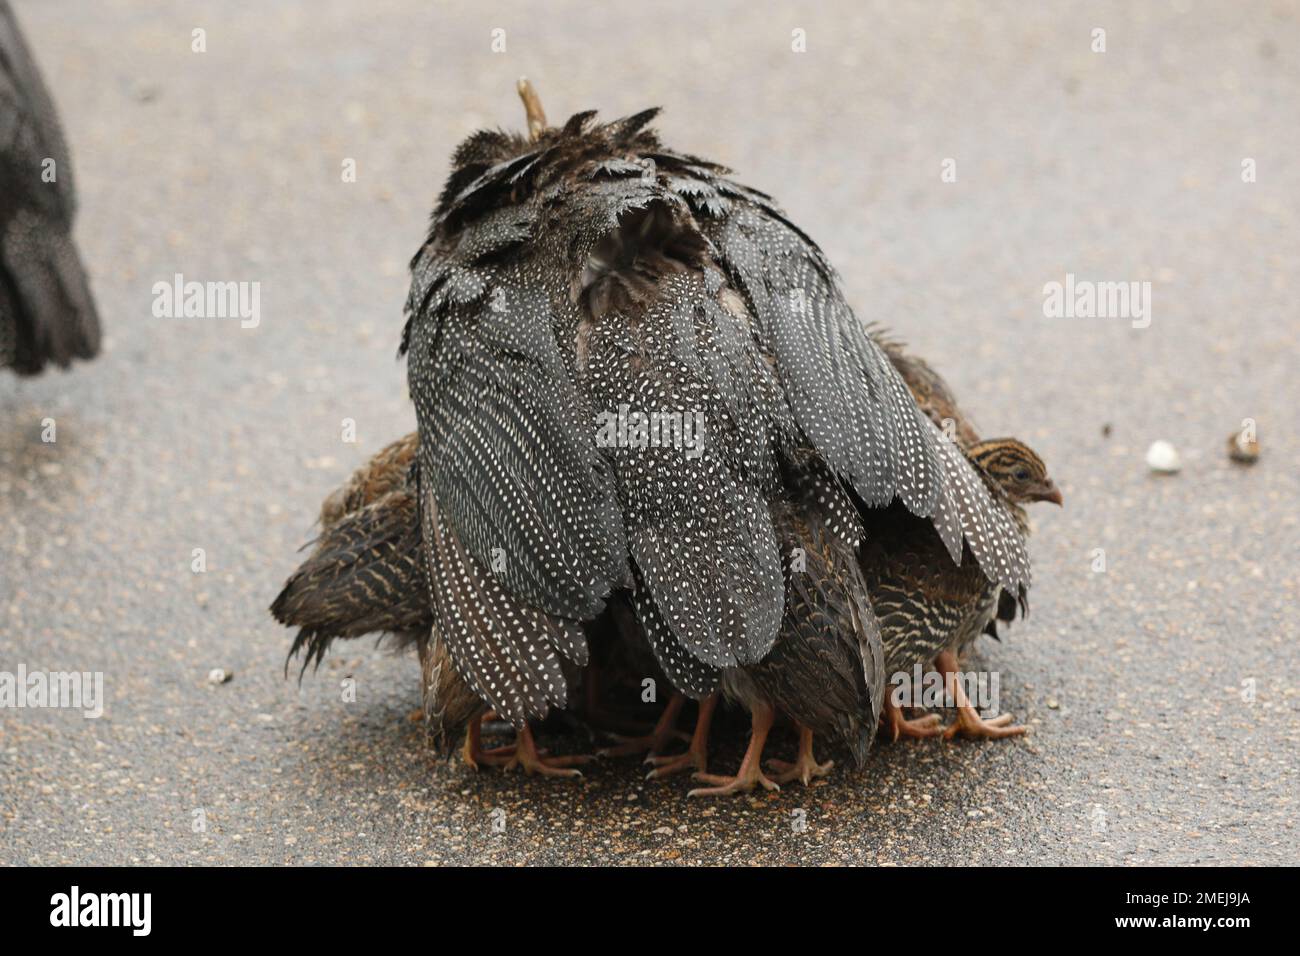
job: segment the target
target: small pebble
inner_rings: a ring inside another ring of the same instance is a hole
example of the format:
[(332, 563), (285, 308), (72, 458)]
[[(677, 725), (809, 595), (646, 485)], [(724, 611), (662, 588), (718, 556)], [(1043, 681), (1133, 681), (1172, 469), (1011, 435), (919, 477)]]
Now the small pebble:
[(1150, 469), (1154, 472), (1164, 474), (1173, 474), (1178, 472), (1181, 467), (1180, 458), (1177, 451), (1171, 443), (1163, 440), (1159, 440), (1152, 443), (1146, 454), (1146, 461)]
[(1235, 431), (1228, 438), (1227, 446), (1228, 454), (1231, 460), (1244, 464), (1254, 464), (1259, 458), (1259, 444), (1257, 438), (1247, 439), (1245, 432)]
[(223, 668), (213, 668), (208, 672), (207, 679), (210, 684), (215, 685), (219, 685), (227, 683), (233, 678), (233, 673)]

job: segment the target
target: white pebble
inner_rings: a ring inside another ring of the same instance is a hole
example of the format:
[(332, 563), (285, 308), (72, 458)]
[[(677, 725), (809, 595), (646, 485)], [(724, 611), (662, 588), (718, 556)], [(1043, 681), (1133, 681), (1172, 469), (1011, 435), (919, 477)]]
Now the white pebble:
[(234, 677), (232, 673), (222, 668), (215, 668), (209, 671), (207, 679), (210, 684), (217, 685), (223, 684), (228, 682)]
[(1163, 440), (1159, 440), (1152, 443), (1146, 454), (1146, 461), (1151, 470), (1158, 473), (1170, 474), (1177, 473), (1181, 467), (1180, 458), (1177, 451), (1171, 443)]

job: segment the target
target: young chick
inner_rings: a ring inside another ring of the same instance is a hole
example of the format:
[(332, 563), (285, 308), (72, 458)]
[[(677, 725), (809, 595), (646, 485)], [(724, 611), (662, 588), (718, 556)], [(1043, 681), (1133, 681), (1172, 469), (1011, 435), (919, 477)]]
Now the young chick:
[[(1025, 732), (1023, 728), (1009, 726), (1010, 718), (1005, 715), (987, 721), (979, 717), (952, 676), (957, 669), (956, 659), (985, 628), (997, 612), (1001, 588), (983, 576), (968, 550), (960, 564), (952, 563), (939, 539), (902, 509), (894, 507), (884, 512), (872, 512), (867, 519), (867, 535), (859, 556), (883, 636), (887, 674), (910, 673), (914, 664), (936, 661), (957, 704), (958, 721), (945, 731), (936, 715), (907, 722), (891, 700), (884, 707), (895, 738), (901, 733), (914, 736), (952, 735), (960, 731), (972, 736), (1002, 737)], [(1060, 504), (1062, 499), (1040, 458), (1022, 442), (1006, 438), (975, 444), (967, 452), (1014, 515), (1024, 534), (1028, 530), (1021, 504), (1045, 500)]]
[[(748, 791), (758, 784), (770, 790), (796, 778), (807, 785), (812, 778), (827, 774), (833, 763), (818, 764), (812, 750), (814, 734), (846, 746), (858, 767), (864, 763), (881, 715), (885, 675), (881, 634), (858, 564), (854, 546), (861, 531), (848, 499), (830, 483), (818, 494), (797, 502), (773, 504), (773, 522), (779, 533), (786, 571), (786, 600), (780, 631), (773, 648), (761, 663), (744, 668), (727, 668), (721, 677), (724, 696), (743, 704), (751, 711), (751, 741), (735, 777), (696, 773), (695, 779), (713, 786), (691, 791), (691, 796), (716, 796)], [(761, 760), (766, 738), (778, 709), (792, 717), (800, 731), (799, 752), (794, 762), (772, 761), (779, 775), (772, 779), (762, 772)]]

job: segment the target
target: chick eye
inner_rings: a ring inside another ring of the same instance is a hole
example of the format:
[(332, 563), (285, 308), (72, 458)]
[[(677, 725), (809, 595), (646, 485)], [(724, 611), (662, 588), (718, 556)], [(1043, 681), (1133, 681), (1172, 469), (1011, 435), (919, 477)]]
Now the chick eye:
[(1014, 473), (1014, 477), (1018, 480), (1023, 481), (1028, 480), (1030, 476), (1028, 470), (1024, 468), (1019, 468)]

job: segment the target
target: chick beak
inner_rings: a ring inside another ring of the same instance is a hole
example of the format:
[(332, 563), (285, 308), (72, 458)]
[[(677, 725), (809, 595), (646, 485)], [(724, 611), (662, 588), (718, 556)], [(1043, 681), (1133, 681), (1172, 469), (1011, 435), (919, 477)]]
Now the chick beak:
[(1063, 506), (1063, 497), (1059, 489), (1049, 480), (1045, 487), (1035, 495), (1035, 500), (1051, 502), (1059, 506)]

